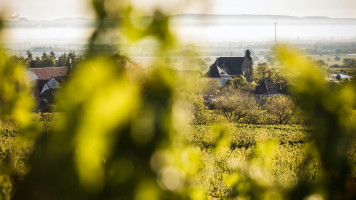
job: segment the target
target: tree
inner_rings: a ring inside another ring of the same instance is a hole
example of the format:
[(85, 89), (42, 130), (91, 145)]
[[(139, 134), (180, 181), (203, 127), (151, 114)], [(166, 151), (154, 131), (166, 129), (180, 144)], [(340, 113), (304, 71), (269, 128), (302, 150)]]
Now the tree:
[(36, 57), (35, 62), (35, 67), (41, 67), (41, 59), (38, 57)]
[(280, 95), (264, 99), (266, 100), (263, 106), (267, 111), (270, 116), (273, 123), (277, 123), (282, 124), (290, 123), (296, 112), (296, 107), (293, 101), (288, 97), (284, 95)]
[(70, 51), (70, 54), (69, 52), (66, 64), (67, 67), (71, 67), (77, 63), (77, 57), (75, 51)]
[[(199, 79), (198, 85), (200, 82), (201, 86), (198, 86), (202, 88), (202, 93), (205, 95), (217, 95), (215, 94), (219, 93), (220, 85), (218, 80), (214, 79), (201, 79), (200, 81)], [(196, 87), (195, 90), (200, 90), (200, 88)]]
[(46, 60), (48, 57), (47, 53), (44, 52), (41, 58), (42, 60)]
[(192, 123), (200, 125), (204, 125), (208, 124), (211, 120), (211, 117), (208, 108), (205, 106), (203, 96), (195, 93), (180, 92), (182, 93), (179, 93), (180, 99), (183, 100), (184, 106), (185, 107), (190, 111), (190, 115), (192, 116)]
[(289, 92), (288, 91), (289, 82), (286, 78), (281, 76), (278, 74), (277, 75), (277, 80), (276, 82), (279, 86), (281, 90), (285, 93)]
[(259, 63), (255, 70), (254, 74), (255, 74), (254, 78), (255, 78), (256, 83), (259, 83), (264, 80), (268, 78), (274, 81), (275, 83), (277, 80), (277, 73), (274, 69), (270, 68), (269, 64), (267, 63)]
[(321, 67), (326, 66), (326, 64), (324, 60), (319, 60), (317, 61), (316, 62), (317, 66)]
[(44, 52), (41, 59), (41, 65), (39, 66), (44, 67), (51, 67), (55, 66), (55, 57), (52, 56), (56, 56), (54, 54), (53, 52), (50, 53), (53, 53), (52, 55), (48, 56), (47, 53)]
[(60, 67), (65, 66), (66, 66), (67, 61), (67, 57), (68, 58), (66, 53), (62, 54), (62, 55), (58, 57), (58, 59), (56, 63), (56, 66)]
[(337, 64), (333, 64), (335, 65), (331, 65), (330, 68), (340, 68), (343, 67)]
[(27, 57), (26, 60), (27, 66), (31, 68), (37, 67), (40, 65), (37, 65), (35, 60), (33, 60), (33, 54), (29, 51), (26, 52)]
[(242, 75), (241, 75), (237, 77), (227, 81), (225, 85), (231, 89), (236, 89), (248, 91), (252, 91), (256, 89), (255, 88), (256, 86), (252, 83), (247, 81), (246, 77)]
[(343, 58), (343, 62), (346, 67), (352, 67), (356, 65), (356, 60), (354, 59), (349, 58), (345, 58), (344, 60)]
[(54, 60), (55, 60), (56, 57), (54, 52), (52, 51), (51, 50), (49, 57)]
[(26, 60), (28, 61), (32, 61), (33, 60), (33, 56), (31, 52), (29, 51), (26, 52), (27, 58)]
[(248, 93), (241, 91), (235, 91), (232, 95), (227, 97), (223, 96), (218, 97), (216, 100), (216, 107), (218, 111), (226, 117), (229, 121), (233, 122), (237, 122), (243, 118), (249, 116), (254, 110), (258, 109), (258, 106), (254, 98)]
[(12, 55), (14, 56), (12, 56), (9, 58), (11, 62), (18, 64), (25, 65), (26, 63), (26, 61), (24, 57), (20, 56)]

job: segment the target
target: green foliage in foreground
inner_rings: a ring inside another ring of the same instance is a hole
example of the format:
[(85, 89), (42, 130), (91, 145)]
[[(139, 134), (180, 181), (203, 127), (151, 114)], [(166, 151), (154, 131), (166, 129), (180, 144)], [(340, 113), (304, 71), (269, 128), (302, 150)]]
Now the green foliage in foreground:
[[(169, 17), (156, 10), (147, 26), (137, 28), (131, 20), (138, 12), (129, 3), (118, 4), (114, 1), (92, 0), (97, 16), (97, 28), (90, 39), (88, 47), (88, 59), (77, 67), (58, 95), (58, 109), (63, 113), (51, 124), (51, 116), (40, 116), (48, 119), (37, 122), (30, 118), (32, 104), (30, 85), (25, 79), (24, 67), (19, 64), (13, 64), (4, 54), (0, 53), (0, 114), (1, 126), (6, 128), (5, 121), (13, 121), (17, 126), (9, 132), (18, 130), (18, 141), (4, 139), (4, 150), (15, 148), (14, 154), (6, 157), (1, 165), (4, 175), (4, 197), (13, 191), (15, 199), (204, 199), (208, 197), (239, 199), (356, 199), (356, 190), (352, 165), (355, 161), (354, 145), (356, 124), (350, 113), (355, 101), (355, 86), (347, 84), (330, 89), (318, 67), (295, 49), (284, 46), (276, 47), (276, 63), (283, 65), (291, 75), (292, 83), (297, 83), (291, 90), (293, 97), (311, 122), (310, 130), (299, 127), (275, 126), (240, 126), (221, 124), (215, 127), (194, 127), (193, 131), (185, 130), (186, 113), (177, 91), (180, 81), (175, 72), (168, 67), (153, 67), (146, 70), (125, 70), (124, 66), (102, 54), (100, 46), (112, 36), (110, 28), (116, 28), (117, 21), (123, 38), (134, 41), (153, 38), (158, 46), (157, 55), (162, 56), (175, 43), (169, 27)], [(30, 153), (29, 157), (21, 153)], [(11, 187), (8, 180), (12, 181)]]
[[(1, 123), (0, 132), (0, 199), (12, 199), (14, 195), (17, 191), (19, 185), (23, 180), (24, 177), (29, 171), (30, 156), (34, 145), (33, 140), (24, 140), (21, 136), (23, 129), (21, 132), (21, 127), (15, 123), (11, 120), (6, 120)], [(42, 114), (31, 114), (31, 120), (35, 126), (42, 129), (52, 129), (55, 122), (59, 115), (55, 113), (44, 113)]]

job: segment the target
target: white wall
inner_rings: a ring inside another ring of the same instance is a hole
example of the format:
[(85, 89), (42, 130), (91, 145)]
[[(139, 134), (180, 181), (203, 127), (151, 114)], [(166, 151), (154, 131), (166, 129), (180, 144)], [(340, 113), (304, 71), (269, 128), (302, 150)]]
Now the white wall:
[(48, 87), (51, 88), (60, 88), (59, 82), (54, 78), (52, 77), (47, 83)]

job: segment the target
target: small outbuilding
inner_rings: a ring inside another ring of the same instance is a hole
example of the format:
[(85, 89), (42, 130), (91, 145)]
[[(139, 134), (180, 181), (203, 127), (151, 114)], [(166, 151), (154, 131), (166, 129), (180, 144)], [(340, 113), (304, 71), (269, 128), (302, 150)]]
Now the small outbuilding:
[(282, 95), (283, 93), (283, 92), (280, 88), (280, 86), (276, 83), (275, 83), (270, 79), (265, 79), (256, 87), (255, 94), (261, 99), (264, 97), (271, 97), (277, 95)]
[(343, 74), (331, 74), (330, 77), (331, 77), (333, 81), (346, 80), (350, 80), (354, 77)]

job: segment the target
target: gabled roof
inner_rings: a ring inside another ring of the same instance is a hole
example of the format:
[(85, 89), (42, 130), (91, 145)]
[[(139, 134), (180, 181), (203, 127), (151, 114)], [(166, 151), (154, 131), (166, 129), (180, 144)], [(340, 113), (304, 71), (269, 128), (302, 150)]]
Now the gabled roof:
[(255, 93), (257, 94), (264, 95), (279, 94), (283, 94), (283, 93), (278, 84), (274, 83), (271, 79), (264, 79), (256, 88)]
[(216, 62), (212, 65), (211, 65), (210, 69), (205, 75), (205, 76), (210, 77), (227, 77), (241, 75), (243, 74), (242, 68), (244, 61), (245, 58), (243, 57), (219, 57), (221, 58), (217, 58)]
[(215, 64), (213, 64), (212, 66), (211, 64), (209, 71), (204, 75), (207, 77), (211, 77), (216, 78), (221, 77), (219, 72)]
[(47, 79), (47, 80), (51, 78), (52, 77), (57, 77), (66, 76), (68, 72), (68, 68), (66, 67), (45, 67), (43, 68), (29, 68), (29, 72), (30, 71), (36, 75), (39, 79)]
[(245, 58), (243, 57), (219, 57), (217, 61), (217, 66), (221, 69), (226, 69), (226, 72), (231, 75), (243, 75), (242, 68), (244, 61)]

